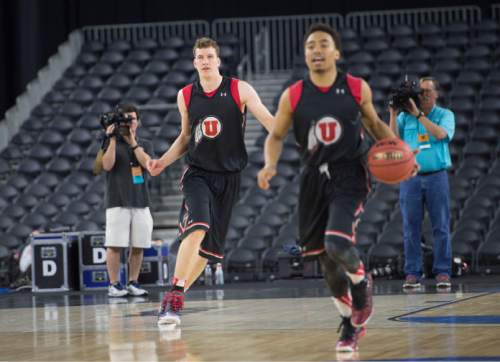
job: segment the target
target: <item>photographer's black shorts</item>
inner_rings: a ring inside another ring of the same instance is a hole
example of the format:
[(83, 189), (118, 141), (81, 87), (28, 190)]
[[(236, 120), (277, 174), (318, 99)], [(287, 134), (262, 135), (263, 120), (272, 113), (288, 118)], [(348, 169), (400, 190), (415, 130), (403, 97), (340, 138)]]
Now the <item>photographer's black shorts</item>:
[(181, 178), (181, 186), (184, 197), (179, 218), (180, 240), (182, 240), (193, 231), (201, 229), (206, 231), (206, 235), (200, 247), (199, 255), (213, 261), (222, 261), (224, 253), (224, 245), (233, 206), (238, 199), (240, 186), (240, 173), (232, 173), (226, 174), (210, 172), (194, 168), (190, 165)]
[(356, 225), (363, 210), (363, 206), (370, 188), (368, 171), (361, 160), (354, 163), (335, 167), (330, 165), (328, 169), (329, 173), (322, 172), (317, 168), (306, 167), (302, 173), (300, 182), (299, 205), (299, 243), (302, 248), (302, 253), (304, 257), (318, 256), (325, 252), (325, 238), (329, 235), (342, 237), (350, 240), (355, 243), (355, 231)]

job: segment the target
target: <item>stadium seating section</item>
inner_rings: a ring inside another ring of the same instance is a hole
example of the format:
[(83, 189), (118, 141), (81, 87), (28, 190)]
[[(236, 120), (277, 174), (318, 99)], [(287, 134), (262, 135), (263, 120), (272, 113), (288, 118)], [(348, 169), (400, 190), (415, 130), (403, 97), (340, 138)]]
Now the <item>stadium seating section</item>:
[[(117, 103), (127, 101), (143, 105), (174, 103), (178, 89), (194, 79), (191, 48), (192, 40), (172, 38), (160, 43), (153, 39), (143, 39), (134, 43), (121, 40), (110, 43), (86, 42), (75, 62), (35, 109), (0, 155), (0, 254), (23, 244), (30, 233), (37, 229), (101, 230), (104, 226), (103, 196), (105, 187), (103, 176), (92, 176), (94, 158), (99, 147), (99, 114), (112, 110)], [(346, 28), (341, 30), (343, 55), (339, 64), (341, 68), (366, 79), (372, 87), (374, 103), (381, 117), (388, 120), (386, 105), (390, 90), (407, 74), (412, 78), (433, 74), (442, 86), (441, 103), (454, 111), (456, 116), (456, 133), (450, 148), (454, 164), (450, 172), (453, 252), (482, 272), (492, 265), (500, 251), (500, 162), (496, 160), (500, 152), (498, 137), (500, 129), (500, 30), (497, 22), (484, 20), (476, 26), (455, 23), (445, 27), (429, 24), (415, 28), (400, 26), (389, 29), (371, 28), (361, 31)], [(297, 244), (297, 215), (298, 181), (300, 158), (292, 135), (287, 136), (277, 175), (266, 192), (256, 186), (256, 175), (263, 163), (262, 149), (265, 134), (255, 141), (260, 150), (249, 155), (249, 164), (242, 174), (241, 198), (234, 209), (226, 242), (226, 268), (236, 273), (247, 273), (252, 278), (261, 278), (277, 272), (280, 258), (287, 258), (282, 246)], [(398, 201), (398, 187), (374, 184), (357, 232), (357, 246), (367, 265), (374, 266), (394, 259), (401, 265), (403, 247), (402, 224)], [(177, 111), (144, 111), (139, 136), (152, 140), (156, 154), (163, 153), (179, 133), (180, 119)], [(235, 39), (227, 35), (221, 49), (225, 74), (234, 75), (238, 63)], [(298, 56), (288, 85), (306, 73), (303, 59)], [(423, 230), (424, 243), (432, 245), (432, 227), (427, 218)]]

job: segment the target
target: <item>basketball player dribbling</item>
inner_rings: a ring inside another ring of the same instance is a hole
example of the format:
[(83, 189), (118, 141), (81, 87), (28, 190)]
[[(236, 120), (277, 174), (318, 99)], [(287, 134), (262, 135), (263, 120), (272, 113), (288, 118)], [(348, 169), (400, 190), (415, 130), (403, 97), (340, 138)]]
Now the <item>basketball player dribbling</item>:
[(339, 33), (327, 25), (314, 23), (305, 35), (305, 58), (309, 76), (286, 89), (281, 96), (272, 132), (268, 135), (265, 145), (265, 165), (258, 175), (259, 186), (264, 189), (269, 188), (269, 182), (276, 173), (276, 168), (288, 130), (293, 125), (296, 140), (302, 154), (304, 166), (301, 176), (299, 202), (299, 238), (303, 257), (318, 257), (334, 302), (342, 318), (340, 336), (336, 346), (337, 352), (355, 352), (358, 348), (358, 340), (365, 332), (365, 325), (372, 314), (372, 279), (365, 269), (355, 246), (356, 240), (355, 229), (370, 187), (370, 183), (365, 163), (365, 157), (368, 147), (363, 136), (362, 126), (377, 140), (395, 136), (388, 126), (380, 120), (373, 106), (371, 89), (365, 81), (339, 71), (335, 65), (341, 54)]
[(274, 118), (261, 101), (255, 90), (246, 82), (222, 76), (219, 71), (220, 61), (217, 42), (209, 38), (199, 38), (193, 47), (194, 63), (199, 79), (183, 88), (178, 94), (177, 102), (181, 117), (181, 133), (166, 153), (159, 160), (151, 160), (148, 165), (149, 172), (155, 176), (187, 152), (186, 160), (188, 167), (182, 176), (181, 183), (184, 198), (180, 214), (180, 236), (181, 242), (177, 256), (172, 290), (166, 293), (159, 311), (158, 324), (180, 324), (180, 316), (184, 303), (184, 294), (205, 268), (208, 260), (219, 262), (223, 260), (224, 244), (233, 205), (237, 201), (240, 185), (240, 171), (247, 165), (247, 156), (244, 139), (247, 108), (269, 132)]

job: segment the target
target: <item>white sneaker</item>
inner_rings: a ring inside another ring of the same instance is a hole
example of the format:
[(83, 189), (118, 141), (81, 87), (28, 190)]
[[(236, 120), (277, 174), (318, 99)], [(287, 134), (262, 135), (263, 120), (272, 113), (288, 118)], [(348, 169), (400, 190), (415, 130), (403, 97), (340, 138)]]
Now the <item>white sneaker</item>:
[(179, 325), (181, 324), (181, 320), (179, 314), (172, 312), (168, 311), (158, 316), (157, 325)]
[(121, 297), (125, 296), (129, 293), (120, 283), (116, 283), (114, 284), (113, 284), (108, 287), (108, 296), (111, 297)]
[(160, 334), (160, 339), (163, 341), (170, 342), (180, 340), (182, 335), (181, 333), (181, 329), (176, 326), (178, 325), (174, 324), (158, 324), (158, 326)]
[(148, 291), (144, 289), (140, 288), (139, 284), (136, 282), (130, 282), (127, 284), (127, 288), (129, 295), (136, 296), (143, 296), (148, 295)]

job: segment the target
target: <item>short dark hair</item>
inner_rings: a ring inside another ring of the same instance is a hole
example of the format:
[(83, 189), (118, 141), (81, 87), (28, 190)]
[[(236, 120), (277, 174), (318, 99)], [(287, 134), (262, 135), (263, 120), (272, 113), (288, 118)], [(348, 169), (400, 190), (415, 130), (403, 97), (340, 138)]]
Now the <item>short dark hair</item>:
[(217, 42), (214, 40), (208, 37), (197, 38), (193, 47), (193, 56), (196, 56), (196, 49), (202, 49), (206, 48), (213, 47), (216, 51), (217, 56), (219, 57), (220, 53), (220, 48)]
[(120, 112), (126, 113), (130, 113), (134, 112), (139, 120), (139, 111), (137, 107), (134, 104), (130, 103), (122, 103), (124, 104), (120, 104), (117, 108), (118, 108)]
[(439, 83), (436, 78), (435, 78), (431, 76), (424, 76), (419, 79), (419, 82), (428, 81), (432, 81), (435, 89), (437, 91), (441, 90), (440, 89), (440, 87)]
[(313, 33), (318, 31), (327, 33), (331, 36), (334, 42), (336, 48), (340, 53), (341, 51), (341, 38), (338, 32), (330, 26), (326, 24), (322, 23), (315, 23), (310, 26), (305, 34), (304, 39), (304, 47), (308, 37)]

